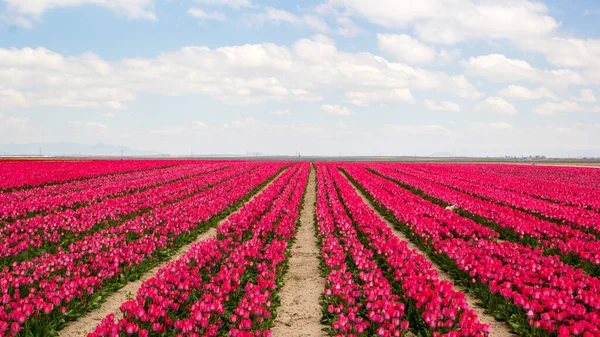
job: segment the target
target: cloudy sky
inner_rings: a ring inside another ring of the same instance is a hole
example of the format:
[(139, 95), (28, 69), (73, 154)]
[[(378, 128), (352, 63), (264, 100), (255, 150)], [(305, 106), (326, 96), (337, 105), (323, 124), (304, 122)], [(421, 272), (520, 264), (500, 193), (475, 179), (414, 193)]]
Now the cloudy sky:
[(521, 0), (313, 0), (295, 1), (229, 0), (0, 0), (0, 143), (71, 142), (90, 144), (100, 142), (171, 154), (236, 153), (343, 155), (426, 155), (443, 152), (454, 155), (517, 155), (544, 154), (552, 156), (600, 155), (600, 3), (596, 0), (558, 0), (541, 2)]

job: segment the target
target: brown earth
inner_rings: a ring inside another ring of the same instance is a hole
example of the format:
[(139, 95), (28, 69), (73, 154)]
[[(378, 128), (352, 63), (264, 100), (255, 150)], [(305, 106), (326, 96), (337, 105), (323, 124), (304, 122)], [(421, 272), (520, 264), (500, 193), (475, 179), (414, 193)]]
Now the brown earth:
[(320, 276), (319, 265), (319, 250), (316, 243), (314, 218), (316, 197), (316, 183), (314, 167), (310, 173), (308, 186), (305, 196), (303, 209), (300, 219), (300, 226), (296, 235), (296, 240), (291, 249), (292, 254), (289, 260), (289, 269), (284, 277), (284, 285), (280, 292), (281, 304), (278, 308), (278, 313), (272, 333), (276, 337), (290, 337), (327, 336), (321, 331), (324, 327), (320, 322), (322, 314), (319, 301), (325, 285), (325, 280)]

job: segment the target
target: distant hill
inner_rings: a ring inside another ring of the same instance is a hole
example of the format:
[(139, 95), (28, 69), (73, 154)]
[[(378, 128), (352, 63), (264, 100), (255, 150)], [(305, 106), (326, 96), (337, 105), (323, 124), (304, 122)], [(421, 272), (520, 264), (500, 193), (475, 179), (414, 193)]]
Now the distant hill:
[(0, 155), (39, 155), (41, 150), (41, 155), (64, 155), (68, 156), (85, 155), (93, 155), (97, 156), (106, 155), (112, 155), (116, 156), (121, 155), (122, 150), (124, 156), (138, 155), (155, 155), (159, 153), (155, 152), (132, 149), (127, 147), (101, 143), (93, 144), (85, 144), (62, 142), (55, 142), (53, 143), (40, 143), (18, 144), (11, 143), (7, 144), (0, 144)]

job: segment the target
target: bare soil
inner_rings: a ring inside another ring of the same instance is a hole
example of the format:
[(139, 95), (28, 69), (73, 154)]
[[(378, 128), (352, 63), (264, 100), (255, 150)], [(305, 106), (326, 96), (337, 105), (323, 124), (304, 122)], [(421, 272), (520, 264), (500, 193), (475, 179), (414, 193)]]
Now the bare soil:
[[(169, 261), (162, 262), (154, 268), (144, 274), (139, 280), (127, 283), (124, 287), (111, 294), (102, 305), (98, 308), (81, 317), (76, 321), (71, 322), (65, 327), (59, 331), (59, 337), (76, 337), (87, 336), (88, 333), (93, 332), (97, 324), (109, 314), (112, 312), (117, 320), (123, 317), (119, 309), (122, 303), (135, 297), (140, 286), (147, 280), (155, 276), (160, 269), (166, 266), (169, 262), (178, 260), (182, 256), (187, 253), (192, 245), (201, 241), (216, 237), (216, 228), (208, 228), (207, 231), (199, 235), (195, 241), (180, 248), (177, 253), (173, 255)], [(260, 191), (250, 198), (248, 203), (259, 195), (279, 177), (284, 172), (282, 171), (268, 184)], [(218, 222), (217, 227), (229, 219), (231, 215), (236, 213), (237, 211), (231, 214), (227, 217)]]
[(171, 261), (175, 261), (187, 252), (192, 244), (214, 237), (217, 234), (215, 228), (211, 228), (199, 235), (196, 241), (183, 247), (172, 257), (170, 261), (164, 261), (146, 273), (139, 279), (135, 281), (127, 283), (124, 287), (111, 294), (101, 306), (63, 328), (59, 333), (59, 337), (74, 337), (85, 336), (89, 333), (94, 331), (96, 325), (109, 314), (114, 313), (116, 320), (123, 318), (122, 314), (119, 308), (122, 303), (135, 297), (140, 286), (147, 280), (155, 276), (157, 272)]
[[(479, 301), (476, 297), (468, 293), (465, 293), (465, 299), (471, 309), (472, 309), (476, 312), (480, 322), (489, 325), (491, 329), (489, 336), (494, 337), (498, 337), (517, 336), (512, 331), (511, 327), (506, 322), (498, 321), (492, 316), (485, 313), (485, 309), (477, 305)], [(382, 216), (373, 206), (366, 196), (353, 185), (352, 185), (356, 192), (360, 195), (364, 202), (368, 204), (373, 210), (392, 230), (395, 235), (401, 240), (407, 242), (408, 246), (411, 250), (419, 251), (419, 248), (415, 245), (405, 236), (403, 232), (396, 230), (393, 225)], [(447, 280), (452, 282), (452, 278), (435, 263), (429, 259), (423, 254), (432, 264), (433, 268), (438, 272), (438, 278), (441, 280)], [(454, 284), (453, 289), (458, 292), (462, 291)]]
[(278, 308), (278, 313), (272, 333), (276, 337), (290, 337), (327, 336), (322, 330), (324, 327), (320, 322), (322, 315), (319, 301), (325, 285), (325, 280), (320, 276), (319, 265), (319, 250), (316, 243), (314, 218), (316, 195), (316, 185), (315, 170), (311, 169), (308, 186), (305, 196), (303, 209), (300, 219), (300, 224), (296, 236), (296, 240), (291, 249), (292, 254), (289, 260), (289, 269), (284, 277), (284, 285), (280, 292), (281, 304)]

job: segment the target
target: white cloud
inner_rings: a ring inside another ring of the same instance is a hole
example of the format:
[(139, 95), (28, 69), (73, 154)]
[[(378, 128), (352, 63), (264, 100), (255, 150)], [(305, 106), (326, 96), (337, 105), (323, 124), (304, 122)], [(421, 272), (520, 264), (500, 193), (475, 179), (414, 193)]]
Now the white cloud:
[(193, 125), (194, 129), (199, 130), (205, 130), (210, 128), (212, 127), (203, 122), (199, 121), (192, 121), (191, 124)]
[(71, 7), (89, 4), (104, 7), (118, 14), (124, 15), (133, 19), (140, 19), (155, 20), (156, 16), (152, 9), (152, 0), (5, 0), (7, 15), (17, 18), (13, 22), (22, 27), (27, 27), (32, 25), (30, 19), (39, 20), (46, 11), (53, 9), (64, 7)]
[(331, 105), (327, 104), (321, 106), (321, 109), (324, 113), (332, 115), (347, 116), (351, 115), (352, 113), (348, 108), (343, 106), (337, 105)]
[(359, 92), (347, 92), (345, 96), (348, 102), (354, 105), (361, 106), (369, 106), (369, 104), (373, 102), (380, 103), (401, 102), (404, 103), (414, 104), (415, 100), (410, 90), (408, 89), (396, 89), (388, 91), (381, 91)]
[(541, 70), (536, 68), (527, 62), (522, 60), (508, 58), (501, 54), (491, 54), (489, 55), (469, 58), (463, 65), (468, 75), (481, 77), (485, 78), (489, 81), (498, 83), (523, 81), (528, 82), (540, 82), (550, 86), (565, 87), (571, 85), (577, 85), (584, 84), (589, 81), (580, 74), (569, 69)]
[[(509, 0), (500, 2), (468, 0), (441, 1), (435, 0), (422, 0), (417, 2), (408, 0), (375, 0), (371, 1), (355, 0), (329, 0), (329, 8), (343, 8), (348, 12), (365, 18), (374, 23), (387, 28), (402, 29), (413, 27), (421, 40), (433, 43), (453, 44), (471, 39), (521, 39), (531, 37), (547, 36), (559, 27), (559, 23), (553, 18), (547, 15), (547, 7), (541, 3), (524, 0)], [(321, 12), (326, 12), (326, 8), (321, 8)]]
[(115, 114), (110, 112), (105, 112), (107, 113), (103, 113), (102, 116), (106, 118), (115, 118), (116, 116)]
[(576, 73), (580, 79), (578, 84), (587, 85), (596, 85), (600, 84), (600, 39), (584, 39), (568, 37), (553, 36), (543, 38), (518, 40), (513, 43), (527, 52), (536, 52), (542, 54), (550, 64), (557, 66), (571, 68), (578, 68), (574, 70), (569, 70), (569, 74), (565, 69), (555, 74), (565, 77), (567, 81), (572, 82)]
[(520, 60), (507, 58), (506, 56), (499, 54), (491, 54), (486, 56), (470, 57), (469, 59), (464, 65), (468, 74), (475, 76), (483, 77), (493, 82), (506, 82), (511, 81), (534, 80), (537, 76), (537, 72), (535, 68), (531, 66), (528, 62)]
[(278, 116), (292, 116), (295, 114), (290, 111), (286, 109), (284, 110), (277, 110), (270, 112), (271, 115)]
[(439, 51), (437, 58), (439, 63), (446, 65), (455, 63), (460, 57), (461, 53), (459, 49), (443, 49)]
[(412, 64), (426, 64), (435, 63), (446, 64), (453, 63), (460, 55), (460, 50), (442, 50), (438, 52), (435, 48), (422, 43), (418, 40), (406, 34), (377, 34), (377, 38), (379, 49), (387, 53), (399, 61), (406, 62)]
[(508, 98), (523, 100), (534, 100), (541, 99), (545, 98), (553, 100), (559, 100), (558, 96), (553, 93), (549, 89), (542, 87), (534, 89), (530, 89), (522, 86), (515, 85), (511, 85), (506, 88), (501, 90), (499, 94), (503, 97)]
[(481, 109), (495, 113), (502, 114), (512, 115), (516, 115), (518, 112), (514, 106), (504, 99), (500, 97), (493, 96), (487, 98), (484, 102), (483, 106)]
[(29, 103), (26, 95), (16, 90), (8, 89), (2, 89), (0, 86), (0, 108), (7, 108), (24, 107), (28, 107)]
[(353, 37), (361, 34), (364, 30), (356, 24), (355, 24), (353, 20), (347, 17), (341, 16), (336, 19), (338, 26), (334, 31), (336, 35), (340, 35), (346, 37)]
[(255, 23), (261, 26), (267, 23), (278, 25), (282, 23), (286, 23), (298, 26), (305, 26), (314, 31), (325, 33), (330, 31), (329, 27), (322, 17), (311, 15), (304, 15), (300, 16), (284, 10), (271, 7), (266, 7), (265, 12), (251, 16), (251, 20)]
[(73, 126), (79, 127), (88, 130), (93, 130), (100, 131), (108, 129), (109, 128), (105, 125), (94, 121), (82, 121), (76, 120), (78, 121), (70, 121), (69, 124)]
[(246, 129), (254, 126), (258, 122), (253, 118), (251, 117), (237, 116), (233, 119), (232, 119), (231, 123), (227, 123), (222, 126), (228, 129)]
[(400, 61), (416, 64), (424, 64), (433, 62), (436, 56), (436, 49), (422, 43), (406, 34), (402, 34), (398, 35), (394, 34), (377, 34), (377, 40), (380, 49), (391, 55), (396, 59)]
[(432, 110), (441, 111), (460, 112), (461, 110), (460, 106), (456, 103), (449, 101), (442, 101), (439, 105), (434, 102), (434, 101), (426, 99), (425, 101), (424, 99), (424, 105), (427, 109)]
[(557, 66), (589, 68), (600, 68), (600, 39), (588, 39), (568, 38), (556, 36), (542, 39), (523, 40), (517, 41), (518, 45), (525, 50), (529, 51), (538, 52), (544, 55), (549, 62)]
[(242, 105), (263, 103), (269, 101), (289, 102), (294, 101), (316, 102), (324, 99), (321, 90), (341, 89), (345, 91), (387, 93), (380, 99), (396, 101), (412, 101), (409, 93), (415, 90), (443, 92), (467, 98), (476, 98), (482, 95), (463, 75), (452, 76), (440, 71), (431, 71), (388, 60), (382, 57), (368, 53), (353, 53), (339, 51), (333, 41), (323, 36), (316, 36), (310, 39), (301, 39), (289, 47), (269, 43), (221, 47), (213, 49), (203, 46), (192, 46), (162, 53), (154, 58), (129, 58), (108, 62), (91, 53), (67, 57), (43, 48), (0, 49), (0, 79), (2, 95), (14, 97), (10, 100), (13, 106), (19, 106), (16, 102), (24, 102), (29, 106), (55, 106), (79, 108), (126, 108), (127, 102), (136, 100), (139, 94), (146, 93), (168, 96), (204, 95), (229, 104)]
[(0, 130), (6, 132), (11, 131), (22, 132), (30, 130), (32, 128), (31, 123), (31, 118), (27, 117), (20, 117), (8, 116), (0, 112)]
[(477, 130), (486, 131), (498, 131), (496, 130), (504, 131), (509, 130), (507, 131), (514, 130), (514, 126), (508, 123), (504, 122), (492, 122), (490, 123), (479, 123), (475, 124), (475, 126)]
[(31, 19), (24, 16), (15, 12), (15, 10), (5, 10), (4, 14), (0, 12), (0, 23), (2, 23), (13, 26), (26, 29), (33, 29), (33, 23)]
[(533, 109), (533, 113), (540, 115), (555, 115), (560, 113), (584, 111), (584, 108), (578, 104), (574, 102), (568, 101), (562, 101), (558, 102), (547, 102), (542, 104), (538, 106)]
[(226, 17), (224, 13), (219, 11), (215, 11), (207, 12), (199, 8), (192, 8), (188, 10), (187, 14), (194, 17), (204, 20), (207, 20), (222, 21), (226, 20)]
[(96, 56), (89, 53), (76, 57), (66, 57), (43, 48), (33, 49), (29, 48), (13, 49), (0, 49), (0, 82), (9, 87), (2, 90), (8, 90), (13, 97), (12, 101), (16, 101), (15, 96), (25, 100), (26, 106), (54, 106), (80, 108), (86, 108), (103, 107), (115, 109), (124, 108), (127, 101), (131, 101), (137, 98), (130, 88), (123, 87), (123, 83), (115, 83), (113, 66)]
[(339, 122), (336, 122), (335, 127), (336, 125), (336, 128), (340, 129), (344, 129), (348, 128), (348, 125), (345, 123), (341, 121), (337, 121)]
[(337, 25), (330, 27), (322, 16), (318, 15), (308, 14), (299, 15), (285, 10), (267, 6), (264, 12), (247, 16), (250, 19), (248, 24), (262, 26), (267, 23), (275, 25), (279, 25), (283, 23), (290, 24), (296, 27), (306, 28), (319, 33), (333, 34), (348, 37), (354, 37), (363, 32), (363, 29), (356, 24), (352, 19), (346, 16), (338, 16), (335, 20)]
[(464, 75), (459, 75), (457, 76), (452, 76), (444, 79), (443, 84), (439, 87), (439, 91), (456, 95), (463, 98), (476, 99), (485, 95), (477, 90), (468, 80)]
[(236, 10), (243, 8), (251, 8), (256, 7), (251, 0), (194, 0), (201, 4), (209, 6), (222, 7), (226, 6)]
[(577, 97), (571, 97), (571, 100), (579, 102), (588, 102), (593, 103), (597, 102), (597, 100), (592, 90), (586, 89), (582, 89), (579, 96)]

